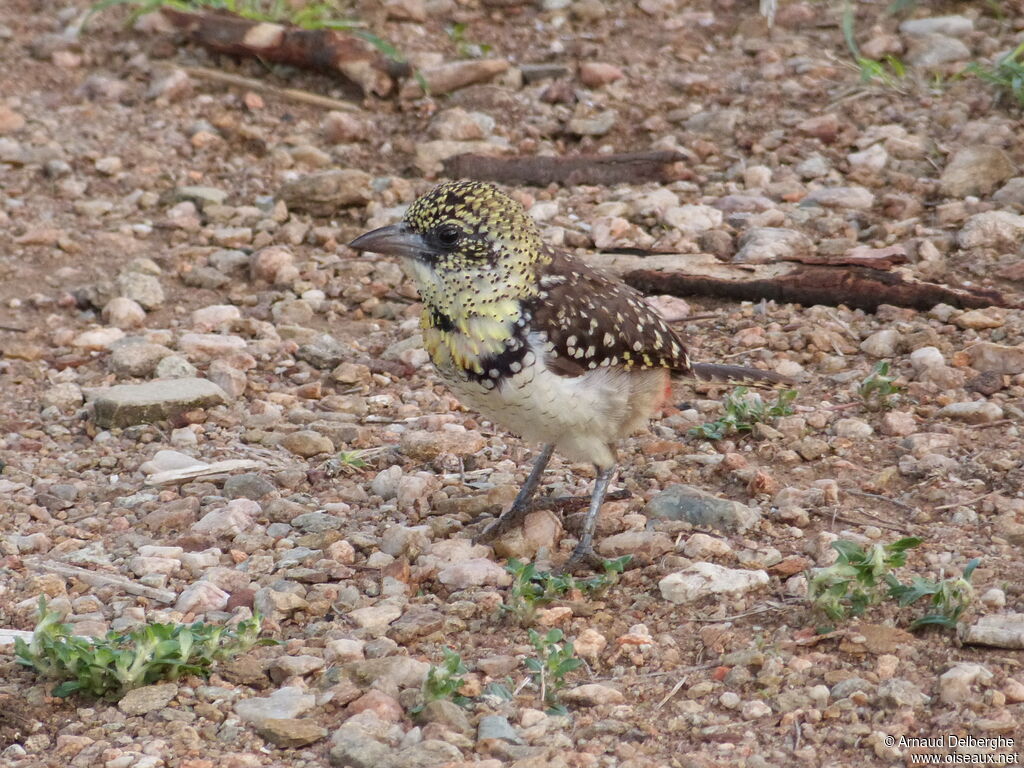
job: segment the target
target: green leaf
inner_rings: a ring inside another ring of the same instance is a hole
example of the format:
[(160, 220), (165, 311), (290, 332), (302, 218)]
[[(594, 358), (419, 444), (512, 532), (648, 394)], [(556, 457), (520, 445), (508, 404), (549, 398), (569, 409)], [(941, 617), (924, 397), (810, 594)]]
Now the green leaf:
[(910, 585), (899, 584), (899, 586), (894, 586), (890, 585), (890, 596), (896, 598), (900, 605), (904, 607), (910, 605), (924, 597), (934, 595), (939, 591), (940, 585), (936, 582), (919, 577), (915, 577)]
[(904, 537), (886, 546), (889, 551), (896, 552), (902, 552), (920, 546), (923, 541), (921, 538), (915, 537)]
[(864, 552), (858, 544), (854, 542), (846, 540), (838, 540), (831, 543), (832, 548), (837, 551), (842, 559), (848, 562), (854, 560), (861, 560), (866, 556)]
[(66, 681), (55, 686), (52, 692), (52, 696), (59, 698), (65, 698), (79, 691), (81, 687), (79, 681)]
[(511, 701), (513, 697), (511, 690), (504, 684), (497, 682), (492, 682), (483, 688), (484, 695), (495, 697), (503, 701)]
[(939, 627), (949, 629), (955, 629), (957, 624), (956, 619), (940, 614), (928, 614), (914, 621), (910, 626), (912, 630), (928, 627)]

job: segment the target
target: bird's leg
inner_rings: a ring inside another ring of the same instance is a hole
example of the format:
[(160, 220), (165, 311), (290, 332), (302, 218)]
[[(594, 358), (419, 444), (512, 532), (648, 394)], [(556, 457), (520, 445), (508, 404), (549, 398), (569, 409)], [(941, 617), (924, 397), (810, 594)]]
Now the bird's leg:
[(473, 539), (474, 543), (486, 543), (520, 523), (529, 511), (533, 495), (540, 483), (543, 472), (550, 460), (554, 449), (554, 444), (545, 444), (537, 457), (527, 479), (509, 508)]
[(579, 542), (568, 561), (557, 570), (563, 573), (572, 572), (576, 567), (584, 563), (596, 567), (600, 565), (601, 560), (593, 550), (593, 536), (599, 512), (612, 478), (617, 467), (613, 464), (605, 469), (598, 468), (598, 472), (591, 498), (590, 505), (583, 523)]

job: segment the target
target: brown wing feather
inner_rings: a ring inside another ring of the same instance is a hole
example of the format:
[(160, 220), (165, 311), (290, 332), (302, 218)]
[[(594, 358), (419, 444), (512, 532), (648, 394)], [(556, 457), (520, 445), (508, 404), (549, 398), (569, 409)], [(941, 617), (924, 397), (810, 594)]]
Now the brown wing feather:
[(569, 254), (558, 252), (540, 276), (542, 294), (533, 307), (533, 328), (545, 331), (555, 354), (547, 367), (558, 375), (579, 376), (591, 369), (610, 365), (636, 369), (665, 368), (684, 374), (690, 372), (690, 361), (681, 338), (656, 311), (647, 304), (642, 294), (623, 283), (585, 264)]

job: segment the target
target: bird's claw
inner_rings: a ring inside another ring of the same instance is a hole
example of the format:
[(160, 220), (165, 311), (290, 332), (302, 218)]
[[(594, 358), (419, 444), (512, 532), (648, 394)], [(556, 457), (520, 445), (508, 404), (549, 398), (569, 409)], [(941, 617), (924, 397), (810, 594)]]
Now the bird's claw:
[(513, 528), (516, 522), (511, 516), (506, 514), (499, 517), (485, 526), (485, 528), (471, 538), (473, 544), (490, 544), (502, 534)]
[(564, 563), (552, 570), (557, 575), (566, 575), (574, 572), (585, 566), (592, 570), (601, 570), (604, 565), (603, 559), (596, 554), (592, 547), (588, 545), (584, 547), (577, 546), (568, 560)]

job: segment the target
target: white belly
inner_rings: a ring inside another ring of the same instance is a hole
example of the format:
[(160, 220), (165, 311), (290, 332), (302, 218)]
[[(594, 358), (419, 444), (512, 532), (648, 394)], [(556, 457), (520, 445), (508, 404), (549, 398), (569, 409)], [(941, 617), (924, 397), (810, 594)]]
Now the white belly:
[(489, 389), (480, 383), (459, 377), (451, 370), (439, 370), (448, 384), (463, 402), (491, 420), (528, 441), (554, 445), (559, 453), (574, 461), (589, 461), (603, 468), (614, 463), (614, 443), (640, 428), (662, 403), (669, 378), (667, 370), (628, 371), (620, 367), (600, 367), (576, 377), (560, 376), (551, 372), (543, 362), (543, 356), (547, 354), (540, 339), (531, 334), (530, 343), (531, 351), (523, 361), (523, 369), (497, 387)]

